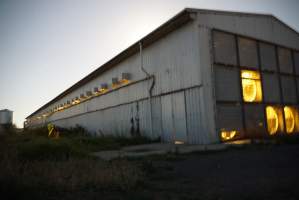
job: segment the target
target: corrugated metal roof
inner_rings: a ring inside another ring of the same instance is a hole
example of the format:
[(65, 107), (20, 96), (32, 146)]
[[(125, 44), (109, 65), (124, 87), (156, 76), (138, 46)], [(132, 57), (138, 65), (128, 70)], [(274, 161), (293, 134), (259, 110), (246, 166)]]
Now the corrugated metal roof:
[(299, 33), (295, 30), (274, 16), (270, 14), (247, 13), (241, 12), (229, 11), (209, 10), (201, 9), (187, 8), (182, 11), (152, 32), (126, 49), (103, 65), (98, 68), (66, 90), (53, 99), (37, 110), (28, 116), (26, 119), (34, 115), (48, 106), (61, 99), (70, 93), (74, 91), (83, 85), (89, 82), (97, 77), (101, 74), (113, 67), (127, 58), (139, 52), (139, 43), (141, 42), (144, 48), (148, 47), (150, 45), (161, 38), (185, 24), (193, 19), (191, 15), (198, 12), (207, 13), (223, 14), (240, 15), (251, 15), (265, 17), (269, 17), (273, 18), (281, 23), (288, 28), (295, 32), (299, 35)]

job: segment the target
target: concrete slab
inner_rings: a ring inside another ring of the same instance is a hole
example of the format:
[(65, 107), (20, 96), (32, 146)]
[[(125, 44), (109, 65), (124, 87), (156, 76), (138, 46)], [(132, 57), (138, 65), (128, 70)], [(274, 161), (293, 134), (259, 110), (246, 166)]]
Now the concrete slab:
[(96, 152), (91, 155), (93, 155), (98, 157), (104, 160), (111, 160), (119, 158), (128, 157), (141, 157), (153, 155), (161, 155), (169, 153), (186, 154), (196, 152), (217, 151), (221, 151), (226, 149), (230, 146), (227, 144), (223, 144), (201, 145), (183, 145), (185, 144), (180, 145), (170, 144), (155, 143), (153, 144), (148, 144), (132, 146), (125, 147), (120, 150), (112, 151), (106, 151)]

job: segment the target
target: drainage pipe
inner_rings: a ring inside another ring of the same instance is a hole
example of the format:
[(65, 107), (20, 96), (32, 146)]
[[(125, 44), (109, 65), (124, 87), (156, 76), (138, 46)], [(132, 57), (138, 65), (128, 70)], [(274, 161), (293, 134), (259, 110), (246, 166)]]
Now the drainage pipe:
[(153, 124), (152, 107), (152, 92), (155, 85), (155, 76), (153, 73), (152, 75), (150, 74), (144, 69), (143, 64), (143, 47), (141, 41), (139, 42), (140, 58), (140, 66), (141, 70), (145, 73), (146, 77), (151, 79), (152, 81), (151, 85), (148, 91), (149, 95), (149, 96), (148, 100), (149, 98), (150, 110), (150, 127), (151, 125), (150, 129), (152, 138), (153, 136)]

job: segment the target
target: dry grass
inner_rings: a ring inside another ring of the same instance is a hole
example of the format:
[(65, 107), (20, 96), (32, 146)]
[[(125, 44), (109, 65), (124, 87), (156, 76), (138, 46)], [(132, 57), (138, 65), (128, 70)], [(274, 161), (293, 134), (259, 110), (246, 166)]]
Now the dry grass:
[[(78, 144), (71, 139), (63, 138), (60, 140), (52, 140), (42, 136), (22, 135), (11, 135), (0, 138), (0, 194), (8, 199), (58, 199), (61, 194), (65, 200), (67, 195), (71, 199), (82, 199), (82, 196), (110, 192), (126, 193), (135, 189), (144, 181), (144, 174), (140, 166), (133, 162), (125, 160), (117, 160), (109, 162), (104, 161), (88, 156), (89, 151), (84, 151), (84, 144)], [(90, 144), (93, 139), (89, 139), (88, 145), (91, 150)]]
[(106, 163), (98, 160), (88, 159), (71, 159), (64, 161), (38, 161), (22, 162), (10, 159), (7, 159), (0, 162), (1, 171), (0, 182), (5, 184), (7, 186), (16, 186), (16, 190), (19, 187), (24, 187), (28, 189), (37, 189), (41, 190), (49, 188), (57, 190), (69, 191), (69, 192), (90, 187), (101, 190), (105, 189), (112, 190), (120, 190), (125, 191), (133, 189), (137, 186), (138, 182), (142, 180), (142, 173), (137, 167), (126, 161), (115, 161), (110, 163)]

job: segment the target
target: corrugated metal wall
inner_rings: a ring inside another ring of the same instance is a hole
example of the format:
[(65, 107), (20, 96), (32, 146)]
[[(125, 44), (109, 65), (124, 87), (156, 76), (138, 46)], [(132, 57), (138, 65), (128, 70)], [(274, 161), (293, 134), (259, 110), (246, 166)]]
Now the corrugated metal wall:
[[(242, 111), (241, 105), (234, 103), (241, 100), (239, 80), (239, 71), (234, 68), (224, 68), (213, 64), (214, 58), (212, 51), (212, 30), (217, 29), (235, 33), (282, 45), (299, 49), (299, 37), (294, 31), (270, 17), (199, 11), (197, 18), (194, 22), (185, 25), (143, 50), (143, 66), (151, 74), (155, 75), (156, 81), (151, 101), (148, 97), (148, 91), (152, 83), (150, 79), (139, 82), (85, 102), (54, 114), (48, 118), (46, 122), (53, 122), (60, 126), (70, 127), (80, 124), (96, 134), (113, 134), (130, 136), (136, 134), (146, 135), (155, 138), (160, 136), (163, 141), (170, 142), (181, 140), (193, 144), (206, 144), (220, 142), (218, 128), (235, 126), (240, 129), (250, 126), (250, 131), (257, 132), (265, 130), (263, 106), (257, 105), (246, 105)], [(102, 83), (111, 84), (112, 77), (119, 77), (122, 72), (130, 73), (134, 82), (145, 78), (145, 74), (140, 69), (140, 58), (137, 53), (82, 87), (68, 95), (56, 104), (62, 103), (98, 86)], [(273, 45), (259, 43), (262, 55), (261, 62), (266, 64), (261, 68), (272, 73), (263, 74), (263, 88), (269, 88), (269, 93), (265, 92), (265, 102), (280, 100), (280, 94), (271, 83), (277, 77), (271, 72), (276, 66), (276, 61), (271, 60), (276, 51)], [(237, 38), (239, 44), (246, 44), (253, 47), (239, 50), (243, 64), (254, 69), (258, 69), (257, 63), (259, 58), (254, 50), (255, 43), (245, 38)], [(296, 90), (295, 81), (299, 87), (299, 79), (295, 80), (288, 77), (281, 77), (281, 82), (284, 101), (295, 102)], [(227, 64), (235, 66), (240, 64), (235, 53), (232, 57), (225, 55), (215, 55), (215, 59), (226, 59)], [(279, 61), (281, 66), (287, 65), (282, 71), (289, 72), (287, 59), (290, 54), (284, 49), (280, 49), (282, 57)], [(299, 60), (295, 55), (295, 69), (299, 68)], [(216, 101), (226, 101), (225, 105), (216, 105)], [(248, 59), (247, 55), (252, 55), (254, 59)], [(230, 48), (239, 48), (234, 44)], [(244, 111), (244, 118), (239, 116)], [(36, 124), (42, 124), (39, 120)], [(226, 50), (227, 54), (232, 51)], [(233, 40), (236, 38), (228, 36)]]
[(192, 143), (208, 142), (206, 137), (199, 137), (201, 125), (200, 118), (200, 98), (204, 97), (200, 93), (200, 89), (195, 87), (200, 85), (199, 67), (198, 38), (196, 22), (187, 24), (143, 50), (143, 65), (147, 72), (155, 75), (155, 84), (153, 92), (153, 97), (149, 100), (149, 89), (152, 83), (151, 79), (140, 80), (144, 79), (145, 75), (140, 69), (140, 56), (137, 54), (119, 64), (96, 79), (68, 95), (55, 104), (60, 105), (66, 101), (72, 99), (102, 83), (106, 83), (111, 84), (111, 78), (119, 76), (121, 73), (126, 72), (132, 74), (132, 81), (140, 81), (137, 83), (129, 85), (101, 96), (88, 100), (77, 105), (55, 113), (49, 117), (45, 122), (38, 121), (37, 124), (45, 124), (51, 122), (63, 127), (73, 127), (78, 124), (86, 128), (96, 134), (109, 134), (124, 135), (128, 136), (138, 134), (145, 135), (154, 138), (161, 137), (163, 141), (172, 142), (176, 140)]
[[(55, 120), (51, 122), (62, 127), (73, 127), (79, 125), (84, 127), (96, 135), (105, 135), (112, 134), (122, 136), (132, 136), (140, 134), (154, 139), (160, 137), (166, 142), (181, 141), (192, 144), (202, 144), (208, 142), (208, 138), (201, 131), (202, 125), (200, 109), (199, 103), (200, 99), (200, 88), (198, 87), (188, 89), (168, 94), (154, 97), (151, 100), (149, 98), (122, 105), (122, 104), (109, 108), (87, 113), (85, 112), (76, 116), (72, 116)], [(152, 111), (150, 109), (150, 101), (152, 102)], [(153, 135), (151, 135), (151, 127), (153, 127)], [(151, 112), (152, 112), (152, 124), (151, 126)]]
[[(214, 65), (210, 65), (214, 70), (214, 83), (216, 111), (216, 122), (218, 134), (222, 130), (237, 130), (240, 134), (240, 139), (244, 136), (248, 138), (268, 136), (265, 112), (265, 106), (270, 105), (283, 106), (288, 105), (297, 106), (298, 102), (296, 91), (296, 79), (294, 69), (296, 69), (296, 61), (293, 69), (292, 55), (296, 56), (296, 51), (291, 51), (291, 48), (299, 50), (299, 35), (295, 32), (273, 18), (250, 15), (228, 14), (217, 13), (213, 14), (202, 12), (199, 20), (200, 26), (214, 31), (213, 38), (214, 40), (213, 47), (215, 51), (210, 55), (213, 59)], [(242, 97), (241, 76), (241, 70), (253, 70), (259, 73), (262, 84), (262, 100), (257, 102), (245, 102)]]

